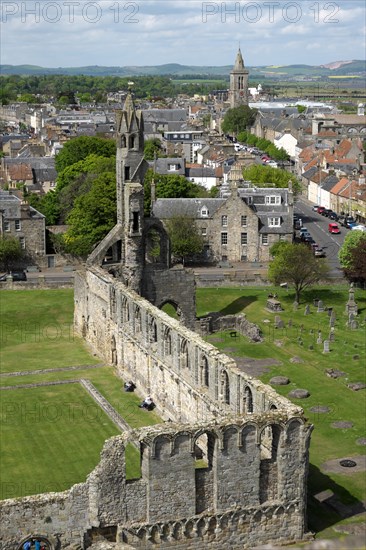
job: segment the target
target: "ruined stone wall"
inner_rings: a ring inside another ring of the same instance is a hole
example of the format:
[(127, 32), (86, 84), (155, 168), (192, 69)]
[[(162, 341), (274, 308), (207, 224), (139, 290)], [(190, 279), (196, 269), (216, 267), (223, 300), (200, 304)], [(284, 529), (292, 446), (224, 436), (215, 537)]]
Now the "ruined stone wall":
[[(20, 541), (35, 533), (46, 538), (57, 548), (86, 548), (99, 536), (109, 536), (108, 540), (130, 544), (134, 548), (175, 548), (179, 550), (198, 550), (206, 547), (219, 550), (240, 550), (273, 541), (286, 542), (303, 539), (305, 529), (306, 485), (311, 428), (304, 419), (302, 410), (276, 394), (272, 389), (239, 371), (231, 359), (100, 269), (91, 268), (76, 275), (75, 296), (75, 328), (105, 360), (114, 364), (122, 377), (135, 379), (138, 391), (153, 394), (162, 415), (173, 422), (129, 432), (106, 441), (98, 464), (84, 483), (76, 485), (70, 491), (3, 501), (0, 505), (1, 518), (0, 547), (4, 550), (18, 550)], [(141, 479), (126, 480), (125, 449), (130, 442), (140, 449)]]
[[(254, 415), (250, 421), (235, 417), (218, 422), (150, 427), (109, 439), (102, 450), (100, 462), (84, 483), (74, 486), (71, 491), (4, 501), (0, 505), (2, 520), (0, 543), (3, 550), (14, 550), (27, 535), (36, 533), (53, 541), (55, 547), (67, 548), (73, 544), (86, 549), (93, 537), (107, 533), (117, 542), (125, 542), (136, 548), (165, 548), (198, 549), (206, 546), (223, 550), (248, 548), (270, 541), (293, 541), (303, 538), (305, 527), (305, 498), (308, 447), (311, 428), (300, 418), (291, 418), (277, 410), (265, 415)], [(140, 445), (142, 479), (126, 481), (125, 466), (125, 450), (128, 443), (137, 439)], [(268, 482), (266, 469), (262, 469), (261, 465), (271, 459), (271, 469), (276, 478), (275, 491), (269, 491), (265, 500), (259, 488)], [(272, 446), (276, 449), (269, 460), (263, 446), (264, 432), (272, 433)], [(201, 446), (206, 460), (197, 467), (194, 449), (197, 444)], [(291, 451), (291, 464), (287, 462)]]
[[(248, 376), (237, 368), (235, 361), (219, 351), (212, 345), (206, 342), (198, 335), (155, 307), (99, 268), (90, 268), (84, 273), (78, 272), (75, 277), (75, 328), (104, 360), (115, 365), (122, 378), (134, 380), (140, 393), (152, 395), (163, 418), (181, 422), (203, 421), (229, 414), (242, 414), (268, 411), (272, 407), (297, 414), (302, 410), (280, 396), (271, 388)], [(248, 395), (253, 404), (252, 410), (246, 410)]]

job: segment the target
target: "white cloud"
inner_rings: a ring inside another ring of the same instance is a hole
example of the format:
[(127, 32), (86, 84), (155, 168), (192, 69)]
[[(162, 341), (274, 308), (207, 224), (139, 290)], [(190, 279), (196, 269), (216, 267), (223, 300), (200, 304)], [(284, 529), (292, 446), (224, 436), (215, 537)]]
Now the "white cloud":
[(364, 35), (365, 7), (363, 2), (358, 0), (339, 0), (335, 2), (316, 2), (303, 0), (295, 2), (277, 1), (204, 2), (200, 1), (126, 0), (74, 0), (80, 3), (72, 9), (72, 3), (65, 0), (43, 0), (23, 2), (17, 0), (1, 2), (2, 36), (2, 63), (22, 64), (27, 63), (47, 66), (116, 65), (156, 65), (171, 62), (200, 65), (232, 65), (239, 41), (247, 65), (283, 64), (297, 63), (320, 64), (343, 58), (354, 59), (364, 57), (365, 45)]

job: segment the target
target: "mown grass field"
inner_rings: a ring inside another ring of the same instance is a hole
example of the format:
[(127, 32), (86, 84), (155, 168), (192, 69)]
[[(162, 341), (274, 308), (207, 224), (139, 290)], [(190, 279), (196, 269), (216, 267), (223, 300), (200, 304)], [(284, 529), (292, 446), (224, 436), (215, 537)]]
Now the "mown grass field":
[[(243, 337), (231, 338), (228, 333), (208, 337), (216, 346), (234, 357), (271, 358), (281, 361), (281, 365), (271, 366), (259, 378), (267, 384), (273, 375), (286, 375), (290, 380), (289, 386), (276, 386), (276, 390), (285, 396), (294, 388), (307, 388), (311, 395), (307, 400), (293, 400), (302, 406), (310, 422), (314, 424), (310, 453), (309, 494), (309, 526), (323, 536), (338, 536), (332, 527), (341, 521), (339, 516), (320, 506), (312, 497), (325, 489), (331, 489), (345, 505), (366, 501), (365, 473), (348, 472), (339, 474), (324, 473), (322, 466), (327, 460), (364, 454), (364, 448), (356, 443), (357, 439), (365, 436), (365, 390), (354, 392), (347, 387), (347, 383), (365, 381), (366, 349), (366, 293), (357, 289), (355, 295), (359, 308), (359, 329), (350, 331), (346, 325), (345, 305), (348, 297), (348, 287), (316, 288), (305, 293), (297, 311), (293, 310), (294, 294), (283, 289), (258, 288), (224, 289), (197, 289), (197, 314), (201, 316), (215, 310), (224, 314), (245, 313), (248, 319), (261, 327), (265, 342), (253, 344)], [(83, 480), (98, 462), (105, 439), (120, 432), (78, 383), (70, 383), (65, 385), (3, 390), (0, 394), (1, 404), (1, 495), (1, 499), (53, 490), (64, 490)], [(159, 418), (138, 408), (140, 396), (123, 392), (123, 381), (116, 376), (112, 368), (101, 364), (72, 332), (73, 290), (51, 291), (2, 291), (0, 295), (1, 374), (30, 371), (26, 376), (1, 376), (1, 386), (9, 386), (88, 378), (133, 428), (159, 422)], [(322, 354), (323, 346), (315, 343), (319, 329), (324, 339), (329, 334), (329, 318), (326, 312), (317, 314), (313, 298), (322, 299), (325, 305), (333, 307), (336, 313), (335, 342), (330, 344), (330, 354)], [(264, 308), (270, 291), (277, 293), (284, 310), (280, 315), (285, 324), (285, 329), (274, 329), (274, 315)], [(139, 473), (138, 452), (131, 446), (126, 453), (128, 478), (137, 477)], [(325, 375), (325, 368), (339, 369), (347, 374), (334, 380)], [(352, 421), (352, 429), (335, 429), (330, 425), (337, 420)], [(309, 410), (317, 405), (328, 406), (330, 410), (327, 414), (314, 413)], [(65, 366), (79, 366), (75, 371), (61, 371)], [(57, 369), (53, 372), (33, 373), (37, 369), (44, 370), (50, 368)], [(305, 304), (310, 304), (311, 314), (304, 316)], [(293, 363), (289, 360), (297, 355), (302, 363)], [(358, 521), (364, 517), (346, 519), (343, 523)], [(87, 365), (98, 365), (88, 369)]]
[[(105, 440), (120, 433), (118, 429), (79, 383), (71, 382), (63, 385), (1, 390), (0, 426), (0, 498), (10, 498), (43, 492), (66, 490), (76, 483), (85, 481), (86, 477), (99, 462), (99, 456)], [(123, 392), (123, 381), (116, 376), (112, 368), (99, 362), (98, 358), (89, 353), (83, 341), (73, 334), (73, 290), (39, 291), (0, 291), (0, 371), (2, 375), (19, 371), (30, 371), (26, 376), (0, 376), (1, 386), (7, 386), (89, 379), (133, 429), (160, 422), (156, 414), (139, 409), (140, 395)], [(139, 477), (139, 457), (136, 449), (131, 446), (126, 449), (126, 463), (127, 477)], [(55, 371), (36, 374), (31, 371), (53, 369)], [(77, 366), (76, 370), (61, 371), (62, 367)], [(94, 364), (97, 368), (85, 369)]]

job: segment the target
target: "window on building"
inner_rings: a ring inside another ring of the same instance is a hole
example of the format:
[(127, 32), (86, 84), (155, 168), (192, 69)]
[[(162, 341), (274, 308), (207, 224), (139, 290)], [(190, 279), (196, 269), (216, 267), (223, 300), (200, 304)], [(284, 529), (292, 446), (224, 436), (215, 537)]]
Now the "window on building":
[(3, 224), (4, 232), (10, 232), (10, 222), (8, 220), (4, 220)]
[(268, 234), (262, 234), (261, 237), (261, 241), (263, 245), (267, 245), (268, 243)]
[(281, 203), (281, 196), (279, 195), (272, 195), (268, 196), (265, 196), (265, 204), (276, 205), (282, 204)]
[(221, 219), (221, 223), (223, 227), (227, 227), (228, 223), (228, 216), (226, 215), (222, 215)]
[(171, 171), (178, 171), (179, 168), (177, 164), (168, 164), (168, 170)]
[(201, 232), (202, 236), (206, 236), (207, 234), (207, 228), (205, 227), (203, 228), (201, 228)]
[(21, 220), (17, 219), (19, 220), (15, 220), (15, 229), (16, 231), (20, 231), (21, 229)]
[(201, 216), (203, 217), (207, 217), (209, 213), (208, 209), (204, 206), (203, 208), (202, 206), (201, 212)]
[(269, 217), (268, 220), (268, 226), (271, 227), (277, 227), (281, 225), (281, 218), (279, 217)]
[(246, 215), (242, 215), (241, 218), (241, 226), (245, 227), (246, 225), (247, 227), (247, 217)]
[(20, 245), (21, 249), (23, 249), (24, 251), (25, 247), (25, 239), (24, 237), (20, 237), (19, 240)]
[(248, 238), (246, 237), (248, 237), (247, 233), (241, 233), (241, 245), (246, 245), (248, 242)]
[(221, 235), (221, 245), (227, 245), (228, 243), (228, 233), (226, 232), (222, 232)]

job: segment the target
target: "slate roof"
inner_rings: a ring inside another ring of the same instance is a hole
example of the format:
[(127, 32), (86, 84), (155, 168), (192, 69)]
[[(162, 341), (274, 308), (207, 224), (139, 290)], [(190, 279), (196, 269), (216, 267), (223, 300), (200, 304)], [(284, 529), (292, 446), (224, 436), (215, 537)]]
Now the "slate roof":
[[(182, 215), (196, 219), (200, 219), (211, 218), (212, 216), (226, 201), (225, 199), (213, 198), (180, 198), (176, 199), (157, 199), (153, 206), (152, 212), (155, 217), (162, 219), (168, 219), (180, 215)], [(201, 210), (205, 206), (208, 210), (208, 216), (201, 216)]]

